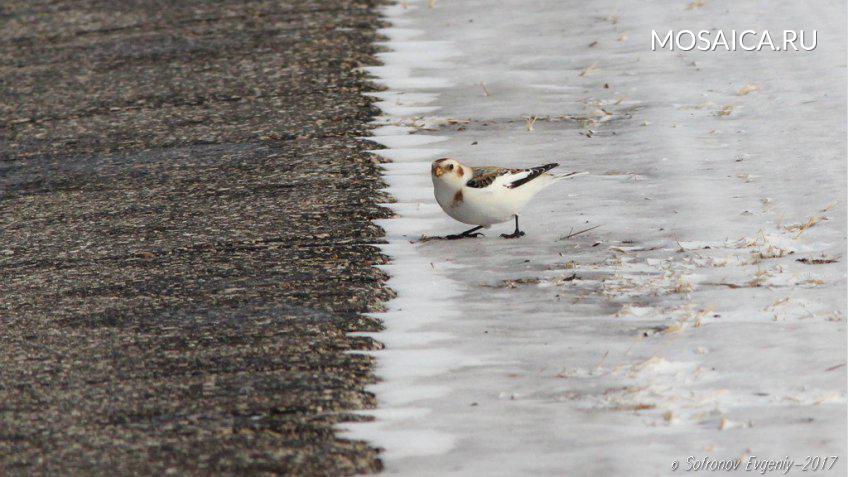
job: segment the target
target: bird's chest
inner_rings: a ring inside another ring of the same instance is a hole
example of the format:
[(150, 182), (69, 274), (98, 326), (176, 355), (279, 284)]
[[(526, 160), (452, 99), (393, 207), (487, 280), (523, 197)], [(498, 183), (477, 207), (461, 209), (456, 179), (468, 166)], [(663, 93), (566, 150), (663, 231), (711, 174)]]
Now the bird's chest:
[(457, 188), (446, 187), (442, 185), (437, 185), (434, 189), (434, 194), (438, 203), (444, 210), (449, 212), (452, 209), (458, 208), (464, 202), (464, 195), (461, 188), (457, 189)]
[(498, 195), (490, 191), (464, 187), (460, 189), (435, 188), (435, 197), (441, 207), (448, 215), (457, 220), (465, 223), (479, 225), (487, 225), (500, 222), (509, 219), (513, 212), (504, 208), (498, 201)]

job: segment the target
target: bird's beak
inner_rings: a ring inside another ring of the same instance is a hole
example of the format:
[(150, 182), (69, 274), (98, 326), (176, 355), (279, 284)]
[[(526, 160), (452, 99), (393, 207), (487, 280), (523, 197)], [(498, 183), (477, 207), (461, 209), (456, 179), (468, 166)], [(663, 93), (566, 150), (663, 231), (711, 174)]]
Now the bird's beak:
[(433, 174), (437, 177), (439, 177), (444, 174), (444, 169), (439, 165), (434, 165), (432, 169)]

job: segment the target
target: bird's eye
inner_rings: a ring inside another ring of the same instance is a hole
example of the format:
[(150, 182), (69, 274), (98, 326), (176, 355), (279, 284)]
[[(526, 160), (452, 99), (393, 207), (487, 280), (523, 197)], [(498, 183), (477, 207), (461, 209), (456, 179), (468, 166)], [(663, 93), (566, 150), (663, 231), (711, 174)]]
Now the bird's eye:
[(447, 167), (447, 170), (453, 170), (453, 164), (449, 164)]

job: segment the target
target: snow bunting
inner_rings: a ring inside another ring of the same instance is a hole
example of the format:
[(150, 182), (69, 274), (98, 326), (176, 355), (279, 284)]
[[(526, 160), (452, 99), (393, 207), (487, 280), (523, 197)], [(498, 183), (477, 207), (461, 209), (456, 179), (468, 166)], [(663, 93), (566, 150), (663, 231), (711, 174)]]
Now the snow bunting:
[(511, 234), (501, 234), (502, 238), (516, 238), (526, 235), (518, 227), (518, 212), (534, 196), (543, 189), (559, 180), (575, 176), (583, 173), (552, 174), (547, 172), (559, 165), (555, 163), (524, 169), (514, 169), (495, 167), (471, 167), (462, 165), (454, 159), (442, 158), (433, 162), (431, 166), (431, 175), (434, 186), (435, 198), (443, 210), (451, 217), (459, 221), (476, 227), (459, 234), (446, 236), (447, 240), (481, 236), (475, 231), (515, 218), (515, 231)]

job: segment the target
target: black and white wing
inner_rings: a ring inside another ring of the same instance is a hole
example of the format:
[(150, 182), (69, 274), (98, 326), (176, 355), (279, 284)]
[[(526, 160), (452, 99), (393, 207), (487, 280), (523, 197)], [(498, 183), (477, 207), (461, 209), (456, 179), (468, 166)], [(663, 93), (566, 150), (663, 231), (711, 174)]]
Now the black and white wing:
[(516, 188), (540, 176), (546, 172), (558, 166), (557, 162), (526, 169), (512, 169), (496, 167), (480, 167), (474, 168), (474, 172), (472, 177), (466, 184), (467, 187), (476, 188), (485, 188), (493, 186), (502, 186), (506, 188)]

